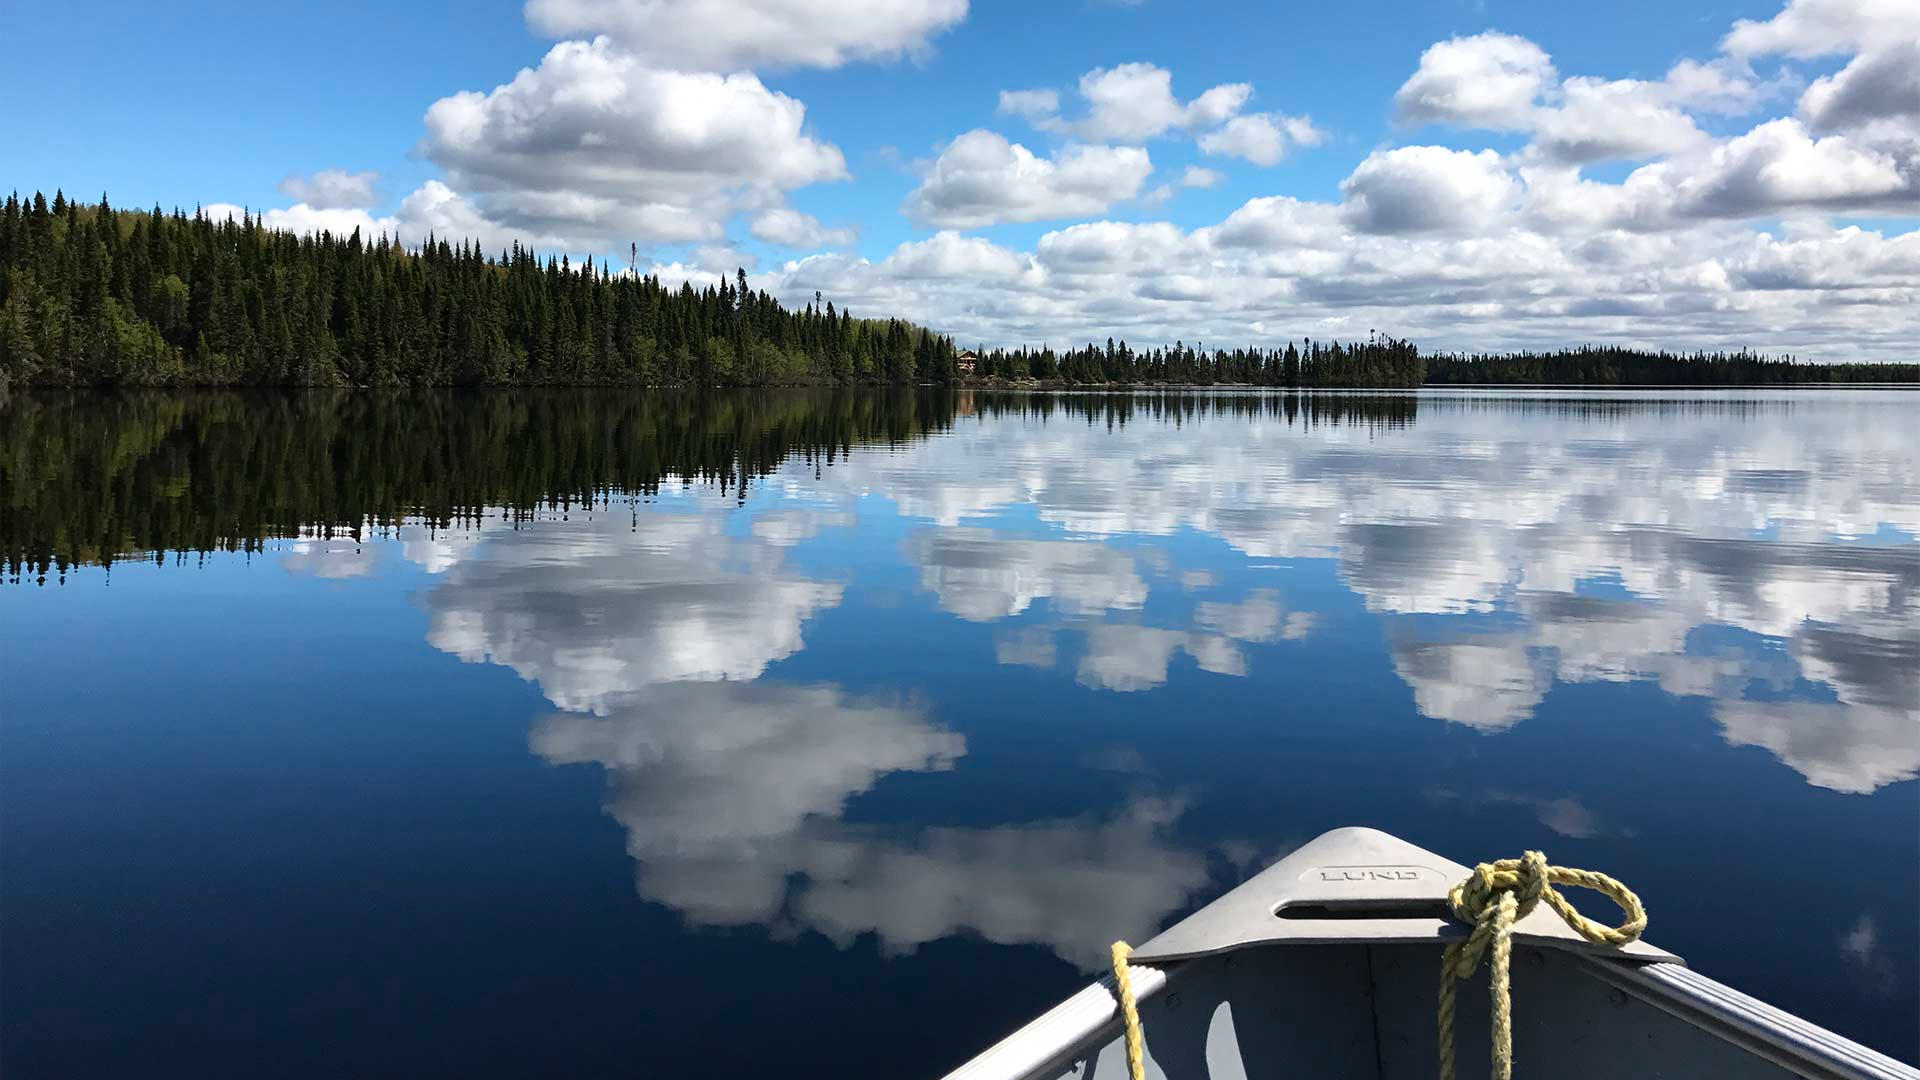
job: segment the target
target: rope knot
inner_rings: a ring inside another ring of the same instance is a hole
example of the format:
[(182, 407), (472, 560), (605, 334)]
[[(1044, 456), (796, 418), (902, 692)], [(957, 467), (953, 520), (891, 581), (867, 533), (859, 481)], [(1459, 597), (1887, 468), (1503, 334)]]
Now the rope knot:
[(1464, 922), (1479, 925), (1495, 912), (1503, 895), (1512, 897), (1516, 905), (1515, 918), (1525, 918), (1551, 890), (1550, 869), (1542, 852), (1529, 850), (1522, 858), (1478, 864), (1471, 875), (1450, 890), (1449, 905), (1455, 916)]
[[(1532, 912), (1543, 900), (1575, 931), (1595, 944), (1624, 945), (1637, 939), (1646, 927), (1646, 913), (1638, 897), (1617, 880), (1596, 872), (1549, 865), (1540, 851), (1528, 851), (1520, 858), (1480, 864), (1448, 893), (1448, 904), (1455, 917), (1473, 927), (1467, 938), (1449, 944), (1443, 952), (1439, 1008), (1440, 1080), (1455, 1080), (1453, 1022), (1457, 981), (1469, 979), (1490, 947), (1492, 952), (1490, 985), (1493, 999), (1493, 1080), (1511, 1080), (1512, 1069), (1510, 976), (1511, 934), (1514, 923)], [(1557, 884), (1592, 888), (1612, 898), (1627, 918), (1617, 928), (1595, 923), (1579, 913), (1553, 885)]]

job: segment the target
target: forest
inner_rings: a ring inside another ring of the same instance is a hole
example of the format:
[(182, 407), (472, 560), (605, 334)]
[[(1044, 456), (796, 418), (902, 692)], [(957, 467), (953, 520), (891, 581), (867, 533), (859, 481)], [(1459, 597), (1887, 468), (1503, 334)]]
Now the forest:
[(266, 229), (254, 218), (210, 220), (202, 214), (115, 211), (104, 195), (98, 204), (82, 205), (56, 196), (10, 197), (0, 209), (0, 379), (28, 385), (107, 386), (222, 386), (745, 385), (814, 382), (910, 383), (952, 370), (952, 342), (899, 320), (862, 320), (830, 305), (790, 313), (744, 278), (705, 289), (670, 289), (654, 278), (612, 273), (604, 264), (545, 259), (517, 246), (493, 258), (470, 243), (432, 239), (410, 250), (384, 237), (301, 235)]
[[(496, 255), (439, 237), (410, 248), (382, 237), (301, 235), (266, 228), (251, 216), (213, 220), (200, 212), (116, 211), (106, 198), (84, 205), (56, 195), (10, 196), (0, 208), (0, 383), (57, 386), (289, 386), (334, 387), (597, 385), (716, 386), (951, 383), (960, 379), (953, 340), (899, 319), (858, 319), (829, 300), (792, 311), (739, 274), (704, 290), (614, 271), (604, 263), (544, 257), (517, 245)], [(1204, 356), (1184, 346), (1137, 355), (1125, 349), (993, 353), (992, 370), (1002, 377), (1070, 382), (1246, 382), (1281, 355), (1218, 351)], [(1393, 374), (1393, 385), (1417, 385), (1412, 346), (1314, 346), (1301, 363), (1303, 385), (1358, 385)]]
[(1135, 354), (1125, 343), (1108, 340), (1103, 349), (1093, 344), (1056, 353), (1051, 348), (980, 351), (974, 374), (975, 379), (1025, 379), (1081, 385), (1233, 385), (1287, 388), (1411, 388), (1423, 385), (1424, 359), (1410, 342), (1377, 336), (1368, 342), (1352, 343), (1305, 341), (1301, 346), (1290, 343), (1283, 349), (1244, 348), (1203, 350), (1180, 343)]
[(1298, 388), (1407, 388), (1436, 383), (1523, 383), (1613, 385), (1920, 381), (1917, 364), (1813, 364), (1749, 354), (1675, 354), (1592, 347), (1546, 354), (1425, 355), (1410, 341), (1374, 334), (1365, 343), (1305, 340), (1278, 348), (1203, 349), (1183, 343), (1136, 352), (1123, 341), (1082, 347), (957, 350), (952, 338), (898, 318), (858, 318), (818, 294), (797, 311), (750, 285), (744, 270), (703, 289), (519, 247), (493, 254), (464, 239), (431, 238), (410, 248), (384, 236), (297, 234), (267, 228), (253, 215), (215, 220), (202, 213), (115, 210), (106, 197), (87, 205), (58, 193), (9, 196), (0, 210), (0, 386), (161, 387), (731, 386), (963, 384), (1244, 386)]
[(1671, 353), (1592, 345), (1543, 353), (1473, 354), (1439, 354), (1426, 357), (1427, 384), (1630, 386), (1697, 386), (1904, 383), (1920, 382), (1920, 363), (1807, 363), (1788, 356), (1770, 357), (1750, 352)]

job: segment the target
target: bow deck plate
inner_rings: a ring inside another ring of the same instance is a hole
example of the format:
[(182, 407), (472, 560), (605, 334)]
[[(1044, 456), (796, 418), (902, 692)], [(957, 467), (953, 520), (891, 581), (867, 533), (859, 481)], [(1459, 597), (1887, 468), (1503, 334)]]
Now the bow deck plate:
[[(1465, 937), (1469, 928), (1451, 917), (1447, 904), (1448, 889), (1471, 874), (1471, 870), (1383, 832), (1365, 828), (1345, 828), (1326, 833), (1133, 951), (1132, 962), (1146, 964), (1209, 956), (1260, 945), (1364, 943), (1445, 943)], [(1641, 941), (1619, 947), (1589, 943), (1543, 905), (1514, 924), (1514, 939), (1534, 944), (1634, 961), (1681, 963), (1679, 957)]]

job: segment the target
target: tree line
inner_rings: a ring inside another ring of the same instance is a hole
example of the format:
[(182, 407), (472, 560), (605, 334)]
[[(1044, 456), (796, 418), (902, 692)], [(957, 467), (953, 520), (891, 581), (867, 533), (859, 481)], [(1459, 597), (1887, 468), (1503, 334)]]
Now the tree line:
[(496, 255), (469, 241), (432, 237), (412, 248), (384, 236), (297, 234), (267, 228), (251, 214), (215, 220), (200, 212), (116, 211), (107, 200), (83, 203), (56, 195), (10, 196), (0, 208), (0, 385), (109, 386), (310, 386), (343, 387), (584, 385), (737, 386), (798, 384), (1037, 383), (1044, 385), (1231, 385), (1285, 388), (1407, 388), (1429, 383), (1579, 383), (1590, 385), (1920, 381), (1920, 364), (1810, 364), (1749, 354), (1677, 354), (1594, 347), (1551, 353), (1424, 356), (1411, 342), (1374, 334), (1365, 342), (1290, 341), (1284, 348), (1204, 348), (1183, 343), (1136, 352), (1122, 340), (1057, 351), (1049, 347), (983, 350), (962, 357), (951, 338), (900, 319), (858, 319), (819, 296), (796, 311), (749, 284), (744, 270), (701, 289), (614, 270), (604, 262), (544, 256), (515, 244)]
[(1633, 386), (1665, 385), (1670, 386), (1796, 385), (1824, 383), (1908, 383), (1920, 381), (1920, 363), (1808, 363), (1788, 355), (1772, 357), (1749, 351), (1681, 353), (1589, 345), (1577, 348), (1543, 352), (1520, 352), (1501, 354), (1440, 354), (1427, 357), (1426, 380), (1429, 384)]
[(1123, 341), (1107, 340), (1104, 349), (1095, 344), (1060, 352), (1047, 348), (979, 351), (974, 377), (1087, 384), (1235, 385), (1280, 388), (1411, 388), (1423, 384), (1424, 360), (1411, 342), (1376, 335), (1366, 342), (1289, 342), (1285, 349), (1252, 347), (1206, 350), (1177, 341), (1173, 346), (1136, 353)]
[(744, 273), (702, 289), (614, 271), (607, 264), (541, 256), (517, 244), (495, 257), (471, 242), (432, 238), (411, 249), (384, 237), (270, 230), (250, 215), (214, 220), (201, 213), (130, 212), (36, 193), (30, 200), (11, 195), (0, 209), (0, 380), (32, 385), (381, 386), (522, 385), (751, 385), (805, 383), (903, 383), (952, 377), (955, 351), (951, 340), (901, 320), (857, 319), (830, 303), (788, 312), (767, 291), (750, 289)]
[(462, 391), (250, 393), (236, 390), (90, 392), (53, 390), (0, 395), (0, 582), (42, 581), (75, 565), (109, 565), (129, 555), (162, 559), (216, 551), (257, 551), (273, 540), (316, 535), (360, 537), (403, 524), (465, 529), (578, 512), (617, 512), (622, 501), (645, 501), (682, 485), (699, 485), (744, 497), (750, 485), (795, 461), (815, 471), (832, 467), (858, 447), (907, 445), (962, 423), (1006, 415), (1122, 426), (1132, 422), (1180, 423), (1205, 418), (1279, 419), (1303, 426), (1358, 424), (1396, 427), (1413, 422), (1419, 402), (1411, 396), (1148, 393), (1047, 395), (919, 388), (811, 388), (737, 391), (536, 389), (510, 394)]
[(273, 231), (249, 214), (215, 220), (201, 212), (116, 211), (105, 197), (90, 205), (56, 195), (10, 196), (0, 210), (0, 383), (71, 386), (456, 386), (636, 384), (670, 386), (947, 383), (1002, 380), (1070, 384), (1226, 384), (1311, 387), (1414, 386), (1421, 382), (1417, 349), (1397, 341), (1204, 351), (1181, 344), (1137, 354), (1123, 342), (1066, 350), (999, 350), (983, 354), (972, 373), (961, 367), (952, 339), (899, 319), (858, 319), (819, 297), (796, 312), (749, 284), (744, 271), (701, 289), (611, 270), (607, 264), (542, 256), (516, 244), (495, 256), (473, 243), (432, 237), (411, 249), (387, 237)]

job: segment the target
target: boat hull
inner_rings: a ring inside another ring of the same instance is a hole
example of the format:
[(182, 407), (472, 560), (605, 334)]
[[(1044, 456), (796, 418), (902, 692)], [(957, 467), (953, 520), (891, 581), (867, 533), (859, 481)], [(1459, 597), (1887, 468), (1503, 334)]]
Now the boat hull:
[[(1438, 947), (1397, 944), (1265, 946), (1158, 968), (1135, 966), (1133, 980), (1147, 1042), (1147, 1076), (1179, 1080), (1358, 1078), (1431, 1080), (1436, 1071)], [(1620, 1080), (1632, 1077), (1813, 1077), (1852, 1080), (1920, 1080), (1920, 1072), (1671, 963), (1630, 964), (1546, 948), (1519, 946), (1513, 969), (1515, 1073), (1561, 1080)], [(950, 1075), (949, 1080), (1127, 1080), (1124, 1044), (1110, 980), (1102, 980)], [(1488, 1074), (1488, 998), (1484, 970), (1460, 991), (1456, 1033), (1460, 1080), (1479, 1080)]]
[[(1147, 1077), (1180, 1080), (1355, 1078), (1429, 1080), (1437, 1073), (1437, 1000), (1442, 949), (1467, 931), (1447, 915), (1446, 892), (1468, 869), (1375, 829), (1346, 828), (1322, 835), (1134, 951), (1129, 973), (1147, 1042)], [(1514, 923), (1512, 981), (1515, 1074), (1564, 1080), (1620, 1080), (1633, 1077), (1813, 1077), (1822, 1080), (1920, 1080), (1920, 1071), (1693, 972), (1671, 954), (1640, 940), (1621, 947), (1596, 946), (1542, 907)], [(949, 1080), (1127, 1079), (1117, 996), (1109, 977), (1095, 983), (950, 1074)], [(1490, 1071), (1487, 969), (1459, 989), (1456, 1038), (1459, 1080), (1481, 1080)]]

